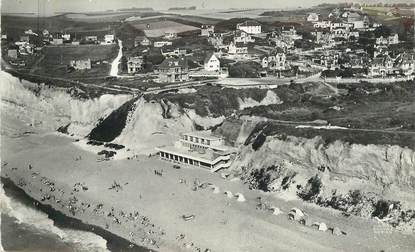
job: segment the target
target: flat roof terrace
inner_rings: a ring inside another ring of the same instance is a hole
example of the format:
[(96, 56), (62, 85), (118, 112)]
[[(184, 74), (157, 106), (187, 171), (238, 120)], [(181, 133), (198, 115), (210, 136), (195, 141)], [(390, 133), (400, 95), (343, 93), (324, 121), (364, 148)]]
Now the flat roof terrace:
[(190, 132), (182, 133), (182, 137), (183, 136), (185, 135), (203, 139), (205, 139), (213, 141), (218, 141), (223, 139), (222, 137), (216, 136), (211, 135), (211, 133), (200, 131), (196, 131), (198, 132)]
[(162, 152), (168, 153), (187, 158), (210, 164), (214, 164), (219, 161), (220, 161), (220, 157), (226, 156), (232, 153), (230, 152), (219, 152), (208, 149), (207, 149), (203, 151), (193, 150), (186, 148), (182, 148), (174, 146), (163, 146), (161, 147), (157, 147), (156, 150)]

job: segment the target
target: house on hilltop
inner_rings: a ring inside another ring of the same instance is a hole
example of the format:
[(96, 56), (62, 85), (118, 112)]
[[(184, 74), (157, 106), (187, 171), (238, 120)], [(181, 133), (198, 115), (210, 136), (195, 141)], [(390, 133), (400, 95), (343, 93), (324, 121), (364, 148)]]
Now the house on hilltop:
[(266, 56), (264, 56), (261, 61), (262, 68), (273, 71), (278, 71), (285, 70), (286, 68), (286, 56), (284, 52), (281, 51), (283, 50), (273, 51), (270, 55)]
[(178, 36), (176, 32), (165, 32), (164, 37), (165, 39), (172, 40), (177, 38)]
[(243, 44), (251, 43), (255, 42), (255, 40), (251, 35), (246, 32), (241, 30), (236, 30), (238, 31), (235, 31), (234, 39), (234, 43), (245, 43)]
[(146, 46), (151, 46), (152, 43), (150, 39), (147, 38), (149, 37), (143, 36), (137, 36), (134, 41), (134, 47), (138, 47), (139, 45)]
[(235, 55), (244, 55), (248, 54), (248, 47), (245, 46), (238, 43), (231, 42), (229, 46), (228, 47), (228, 54)]
[(208, 54), (204, 61), (204, 69), (207, 71), (219, 71), (220, 69), (220, 61), (213, 52), (212, 52)]
[(61, 36), (64, 41), (70, 41), (71, 39), (71, 34), (65, 34), (67, 33), (63, 34), (61, 35), (63, 36)]
[(215, 26), (213, 25), (202, 25), (201, 28), (201, 36), (205, 36), (209, 37), (213, 35), (214, 34), (214, 30)]
[(53, 38), (51, 42), (52, 45), (62, 45), (63, 43), (64, 42), (62, 38)]
[(369, 68), (369, 74), (373, 77), (380, 76), (385, 77), (385, 76), (393, 73), (394, 67), (394, 62), (392, 58), (388, 55), (380, 55), (375, 58), (374, 58), (372, 63), (370, 67)]
[(135, 56), (137, 57), (129, 57), (127, 61), (127, 68), (128, 74), (134, 74), (142, 70), (144, 62), (143, 57), (139, 56)]
[(415, 74), (415, 55), (412, 51), (412, 53), (403, 53), (399, 55), (398, 56), (395, 61), (395, 65), (401, 70), (402, 74), (406, 75), (406, 76)]
[(259, 22), (252, 20), (248, 20), (242, 23), (237, 24), (236, 29), (239, 30), (243, 31), (249, 34), (260, 34), (261, 32), (261, 25)]
[(376, 38), (376, 44), (379, 45), (388, 45), (399, 44), (399, 38), (398, 34), (394, 34), (387, 37), (380, 36), (379, 38)]
[(157, 71), (159, 80), (161, 82), (178, 82), (187, 81), (189, 78), (189, 69), (187, 59), (182, 57), (183, 58), (177, 58), (169, 57), (171, 58), (166, 58), (159, 66)]
[(111, 34), (106, 34), (104, 37), (104, 43), (107, 44), (113, 44), (115, 41), (115, 35)]
[(7, 54), (9, 58), (16, 59), (18, 58), (18, 50), (16, 49), (8, 49), (8, 54)]
[(318, 22), (319, 20), (319, 15), (316, 13), (309, 13), (306, 18), (307, 22)]
[(166, 46), (171, 46), (172, 44), (172, 42), (170, 41), (155, 41), (153, 45), (155, 46), (153, 47), (160, 48)]

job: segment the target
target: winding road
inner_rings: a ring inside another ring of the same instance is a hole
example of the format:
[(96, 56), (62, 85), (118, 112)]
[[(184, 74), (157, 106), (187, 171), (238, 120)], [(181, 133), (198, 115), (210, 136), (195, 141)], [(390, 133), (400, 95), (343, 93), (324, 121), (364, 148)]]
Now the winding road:
[(119, 71), (118, 67), (120, 63), (120, 61), (123, 55), (122, 48), (122, 41), (118, 39), (119, 51), (117, 56), (111, 64), (110, 76), (117, 77), (119, 77), (118, 73)]

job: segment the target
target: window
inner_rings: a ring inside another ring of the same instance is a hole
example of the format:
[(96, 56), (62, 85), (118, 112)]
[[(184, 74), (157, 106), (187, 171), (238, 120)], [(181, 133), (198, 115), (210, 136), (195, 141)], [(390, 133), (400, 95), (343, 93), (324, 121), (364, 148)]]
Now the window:
[(206, 140), (206, 144), (209, 145), (210, 145), (210, 140)]

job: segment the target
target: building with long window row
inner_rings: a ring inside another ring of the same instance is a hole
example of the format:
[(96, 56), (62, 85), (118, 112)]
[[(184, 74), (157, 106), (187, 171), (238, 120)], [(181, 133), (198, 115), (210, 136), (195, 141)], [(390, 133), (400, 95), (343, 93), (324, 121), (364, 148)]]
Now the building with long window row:
[(234, 147), (226, 146), (223, 138), (210, 135), (203, 132), (193, 132), (181, 134), (181, 138), (173, 146), (167, 146), (157, 147), (158, 154), (161, 159), (175, 163), (191, 165), (215, 171), (229, 167), (232, 161), (233, 155), (235, 151)]

